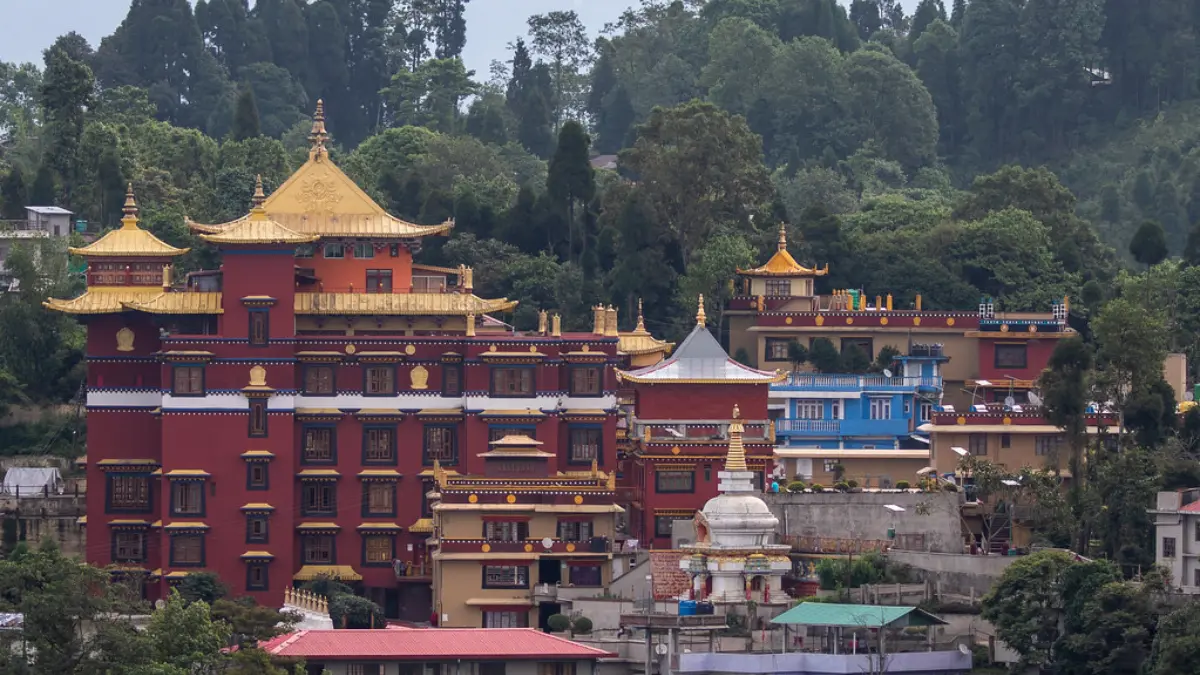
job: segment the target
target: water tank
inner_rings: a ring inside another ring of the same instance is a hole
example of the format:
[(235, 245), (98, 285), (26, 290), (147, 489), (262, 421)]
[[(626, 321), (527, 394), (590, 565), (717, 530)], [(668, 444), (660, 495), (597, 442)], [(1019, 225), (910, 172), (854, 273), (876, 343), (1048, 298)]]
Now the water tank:
[(679, 616), (693, 616), (697, 614), (697, 603), (693, 600), (681, 600), (679, 604), (678, 612)]

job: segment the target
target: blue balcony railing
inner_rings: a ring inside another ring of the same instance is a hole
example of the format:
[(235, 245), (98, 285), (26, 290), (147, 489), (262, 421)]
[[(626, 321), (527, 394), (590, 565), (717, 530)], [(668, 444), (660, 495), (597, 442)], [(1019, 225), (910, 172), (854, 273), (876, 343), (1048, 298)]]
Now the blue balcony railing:
[(783, 382), (773, 385), (771, 389), (809, 391), (880, 391), (901, 392), (922, 389), (939, 389), (943, 386), (941, 377), (886, 377), (882, 375), (856, 375), (834, 374), (790, 373)]
[(778, 436), (789, 437), (801, 436), (822, 437), (842, 437), (865, 436), (875, 437), (904, 436), (912, 433), (911, 421), (903, 418), (882, 420), (860, 419), (855, 418), (838, 420), (814, 419), (780, 419), (776, 421), (776, 431)]

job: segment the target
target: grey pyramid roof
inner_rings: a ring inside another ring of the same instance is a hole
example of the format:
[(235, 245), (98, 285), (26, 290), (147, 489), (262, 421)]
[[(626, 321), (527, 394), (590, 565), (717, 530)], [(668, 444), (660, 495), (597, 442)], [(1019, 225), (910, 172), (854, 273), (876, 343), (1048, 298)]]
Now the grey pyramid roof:
[(751, 384), (773, 382), (779, 379), (778, 373), (753, 369), (732, 359), (705, 326), (698, 323), (670, 358), (652, 366), (624, 373), (621, 377), (637, 382), (665, 382), (685, 380), (720, 380)]

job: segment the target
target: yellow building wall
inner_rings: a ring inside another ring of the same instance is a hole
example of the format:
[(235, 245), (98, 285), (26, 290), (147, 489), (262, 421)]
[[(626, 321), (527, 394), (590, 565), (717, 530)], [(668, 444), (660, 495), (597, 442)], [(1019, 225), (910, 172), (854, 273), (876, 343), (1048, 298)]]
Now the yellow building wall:
[[(976, 435), (986, 439), (986, 454), (977, 456), (1012, 471), (1026, 467), (1037, 469), (1051, 469), (1053, 457), (1037, 454), (1037, 437), (1042, 436), (1062, 436), (1062, 434), (1048, 431), (1037, 433), (1009, 433), (991, 432), (972, 434), (966, 431), (948, 433), (935, 431), (931, 436), (933, 463), (939, 473), (953, 472), (958, 469), (961, 457), (950, 448), (958, 446), (971, 452), (971, 436)], [(1059, 447), (1058, 467), (1061, 472), (1067, 469), (1070, 451), (1065, 439)]]

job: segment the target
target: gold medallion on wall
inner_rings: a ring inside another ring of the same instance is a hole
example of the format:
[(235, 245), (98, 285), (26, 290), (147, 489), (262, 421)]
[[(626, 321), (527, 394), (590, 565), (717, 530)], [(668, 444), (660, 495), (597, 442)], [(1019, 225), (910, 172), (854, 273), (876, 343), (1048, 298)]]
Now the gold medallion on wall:
[(414, 390), (426, 390), (428, 387), (429, 372), (423, 365), (417, 365), (412, 368), (410, 372), (410, 387)]
[(116, 332), (116, 348), (118, 352), (130, 352), (134, 350), (134, 340), (135, 336), (133, 331), (129, 327), (124, 327)]
[(317, 215), (328, 215), (344, 197), (339, 191), (336, 184), (327, 174), (308, 179), (301, 187), (298, 197), (298, 201), (304, 208), (306, 213)]

